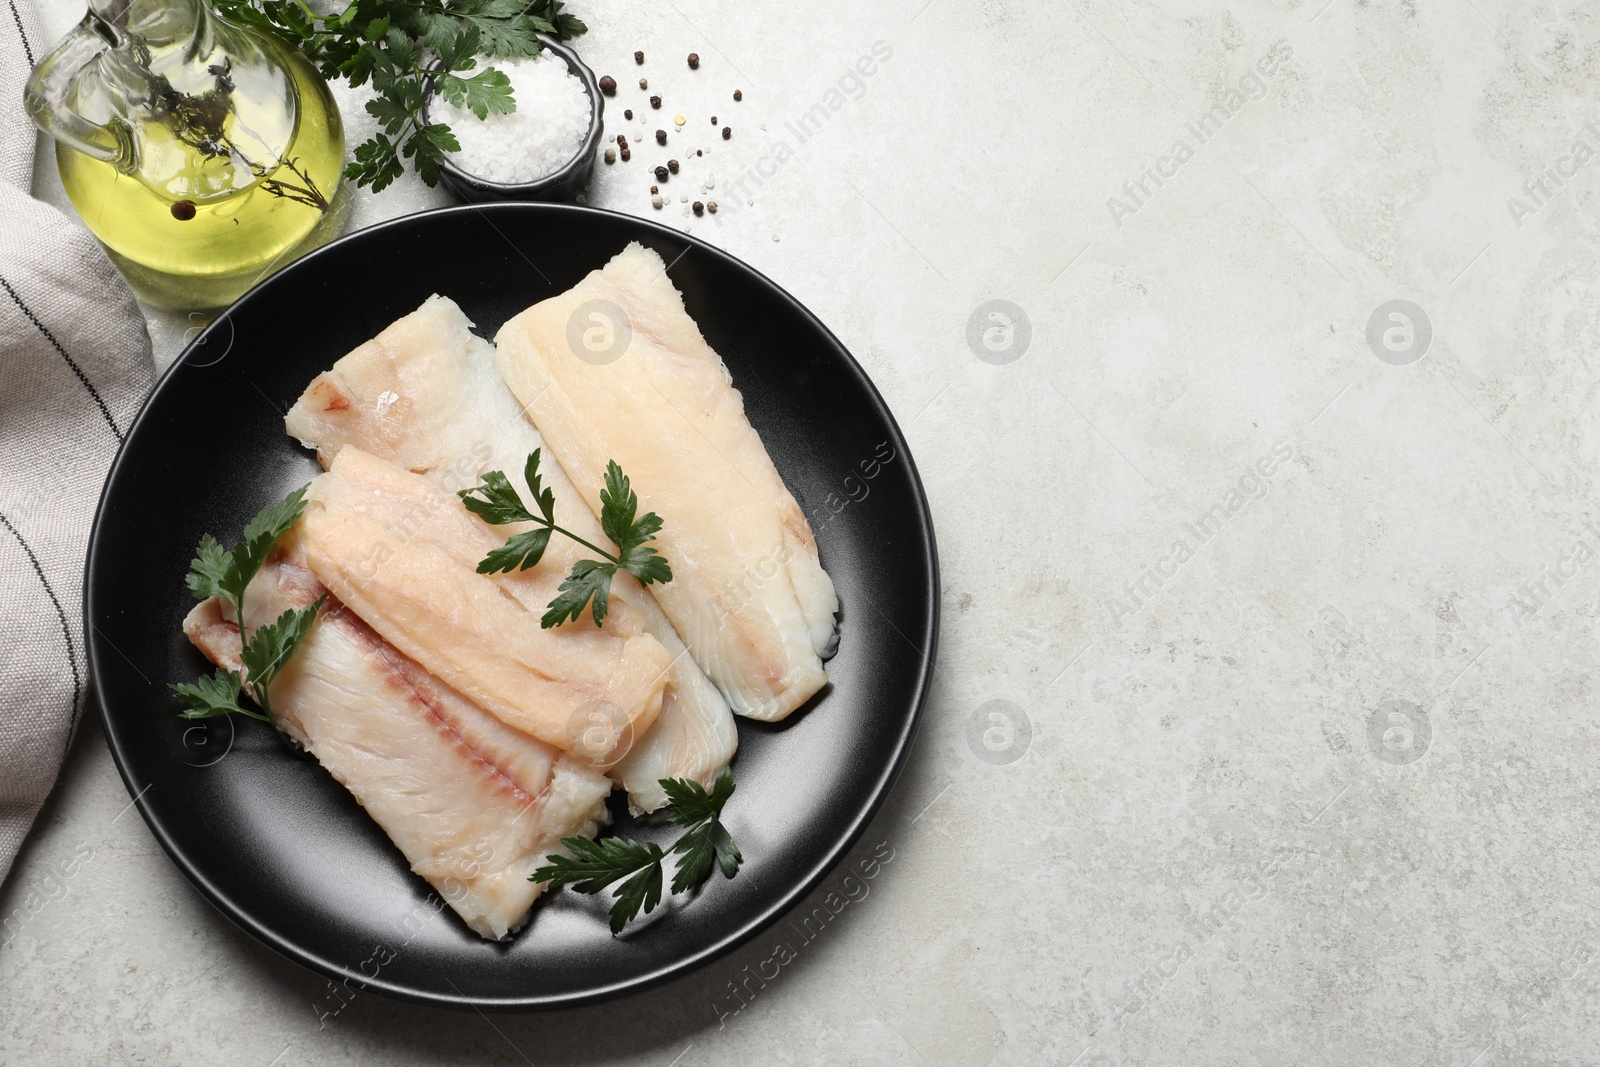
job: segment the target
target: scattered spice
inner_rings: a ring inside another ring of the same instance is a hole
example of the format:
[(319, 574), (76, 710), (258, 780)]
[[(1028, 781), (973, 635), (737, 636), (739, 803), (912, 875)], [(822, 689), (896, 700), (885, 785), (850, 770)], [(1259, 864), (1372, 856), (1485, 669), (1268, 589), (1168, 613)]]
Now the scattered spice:
[(659, 187), (656, 185), (650, 185), (650, 194), (654, 195), (659, 193)]
[(616, 150), (608, 147), (604, 152), (604, 162), (609, 165), (614, 163), (616, 159)]
[(652, 207), (658, 210), (662, 209), (664, 202), (663, 198), (658, 194), (654, 194), (651, 199)]
[(702, 216), (704, 212), (705, 208), (703, 203), (697, 200), (692, 203), (692, 208), (696, 216)]
[(714, 201), (707, 202), (707, 210), (714, 215), (718, 209), (718, 204)]
[(722, 138), (725, 140), (731, 139), (731, 127), (726, 126), (722, 128)]
[(663, 166), (657, 166), (654, 172), (659, 182), (666, 182), (669, 178), (669, 171), (667, 167)]
[(187, 199), (178, 201), (171, 205), (170, 212), (177, 221), (190, 221), (196, 216), (196, 206), (193, 201)]
[(685, 124), (686, 120), (683, 115), (678, 115), (674, 117), (674, 121), (677, 126), (681, 127)]
[(615, 79), (608, 75), (599, 78), (599, 86), (603, 94), (607, 96), (614, 96), (617, 88)]
[(711, 124), (715, 127), (718, 123), (717, 116), (713, 115), (711, 118)]
[(648, 80), (642, 77), (639, 81), (639, 86), (641, 90), (648, 90)]
[(697, 53), (689, 53), (687, 58), (688, 66), (692, 69), (697, 69), (699, 65), (700, 59)]
[(622, 160), (626, 162), (630, 160), (631, 156), (630, 148), (625, 135), (618, 135), (617, 138), (618, 149)]
[(702, 150), (697, 149), (696, 152), (696, 156), (699, 157), (703, 155), (703, 154)]
[(643, 51), (636, 51), (634, 54), (636, 64), (642, 65), (646, 59)]
[(733, 99), (736, 101), (742, 101), (742, 90), (736, 89), (733, 94)]
[(633, 111), (630, 109), (625, 109), (624, 114), (625, 119), (632, 120), (633, 116)]
[(667, 166), (669, 171), (674, 174), (679, 173), (680, 165), (676, 159), (669, 159)]
[(661, 105), (661, 96), (650, 96), (650, 104), (653, 109), (660, 109)]
[(665, 145), (667, 142), (667, 135), (666, 130), (658, 129), (655, 134), (658, 145)]

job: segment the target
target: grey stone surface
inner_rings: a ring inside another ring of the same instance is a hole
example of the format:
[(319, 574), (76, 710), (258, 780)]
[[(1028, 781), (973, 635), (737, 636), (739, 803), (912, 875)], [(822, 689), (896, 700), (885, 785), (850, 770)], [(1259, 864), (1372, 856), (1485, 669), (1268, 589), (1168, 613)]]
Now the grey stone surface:
[[(358, 998), (318, 1029), (324, 983), (233, 930), (185, 883), (132, 812), (97, 729), (89, 729), (0, 900), (0, 915), (25, 917), (0, 948), (0, 1061), (18, 1064), (800, 1064), (1577, 1064), (1598, 1062), (1596, 660), (1600, 359), (1598, 151), (1600, 16), (1592, 5), (1516, 5), (1505, 0), (1086, 3), (918, 0), (866, 5), (606, 2), (574, 4), (594, 28), (579, 48), (625, 86), (612, 113), (632, 142), (682, 112), (695, 156), (658, 214), (648, 204), (654, 144), (597, 173), (593, 202), (676, 224), (745, 258), (808, 304), (860, 358), (900, 417), (929, 490), (940, 537), (946, 610), (938, 682), (911, 764), (860, 849), (886, 842), (895, 856), (860, 899), (736, 1014), (728, 985), (775, 952), (768, 937), (674, 985), (610, 1007), (493, 1020)], [(410, 182), (357, 204), (356, 225), (445, 201)], [(893, 51), (872, 76), (828, 94), (877, 40)], [(632, 89), (635, 47), (666, 107), (654, 113)], [(186, 324), (157, 316), (157, 348), (175, 354)], [(720, 201), (717, 216), (689, 217), (682, 195)], [(55, 30), (78, 17), (70, 0), (49, 0)]]

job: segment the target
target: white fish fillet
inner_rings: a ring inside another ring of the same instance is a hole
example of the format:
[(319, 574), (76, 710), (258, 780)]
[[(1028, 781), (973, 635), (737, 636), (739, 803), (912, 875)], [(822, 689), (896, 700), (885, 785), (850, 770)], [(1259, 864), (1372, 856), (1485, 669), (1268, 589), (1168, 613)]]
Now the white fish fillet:
[[(609, 817), (603, 803), (612, 786), (603, 775), (485, 713), (395, 650), (345, 607), (331, 598), (300, 650), (275, 679), (269, 696), (280, 725), (354, 795), (410, 862), (412, 870), (432, 884), (469, 927), (486, 938), (500, 939), (519, 927), (544, 886), (526, 878), (566, 836), (592, 836)], [(264, 566), (245, 593), (246, 622), (253, 630), (288, 609), (310, 605), (323, 590), (313, 575), (280, 552)], [(183, 625), (188, 637), (212, 662), (239, 670), (239, 628), (215, 598), (195, 606)]]
[[(545, 444), (495, 369), (493, 346), (471, 333), (471, 322), (451, 300), (436, 296), (345, 356), (312, 381), (285, 418), (287, 431), (316, 452), (325, 467), (348, 444), (427, 476), (451, 492), (477, 484), (486, 470), (503, 470), (526, 498), (520, 475), (528, 455)], [(608, 773), (628, 791), (636, 811), (653, 811), (667, 802), (658, 780), (667, 777), (690, 777), (709, 785), (737, 748), (737, 732), (725, 699), (697, 665), (657, 603), (629, 574), (618, 574), (612, 585), (613, 612), (619, 603), (642, 615), (644, 630), (660, 641), (674, 661), (658, 720)], [(605, 544), (601, 527), (548, 450), (541, 466), (560, 524), (596, 544)], [(541, 565), (565, 573), (586, 550), (560, 537), (553, 538)], [(521, 525), (498, 528), (502, 538), (521, 531)]]
[[(630, 738), (641, 735), (658, 717), (671, 658), (659, 641), (642, 630), (636, 613), (619, 612), (598, 629), (588, 615), (551, 630), (538, 623), (562, 576), (545, 567), (503, 575), (477, 574), (475, 565), (503, 539), (465, 510), (457, 498), (426, 478), (348, 445), (310, 485), (300, 526), (308, 567), (325, 587), (403, 654), (503, 722), (601, 767), (615, 761)], [(612, 732), (592, 730), (596, 719)]]
[[(496, 336), (498, 368), (591, 508), (597, 510), (606, 462), (614, 459), (630, 477), (642, 510), (656, 511), (664, 521), (659, 547), (673, 566), (674, 581), (650, 588), (694, 656), (738, 714), (765, 720), (781, 720), (827, 683), (822, 661), (835, 647), (837, 600), (831, 580), (822, 568), (811, 528), (744, 414), (743, 402), (719, 356), (706, 344), (655, 252), (632, 244), (565, 294), (541, 302), (508, 322)], [(609, 362), (578, 350), (588, 328), (603, 328), (594, 300), (622, 308), (632, 335), (621, 357)]]

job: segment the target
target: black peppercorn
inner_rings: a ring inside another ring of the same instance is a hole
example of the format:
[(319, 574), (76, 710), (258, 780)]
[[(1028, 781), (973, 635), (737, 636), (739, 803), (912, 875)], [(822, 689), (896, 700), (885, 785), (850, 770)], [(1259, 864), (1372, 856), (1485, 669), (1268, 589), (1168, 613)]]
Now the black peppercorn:
[(650, 96), (650, 102), (652, 109), (660, 109), (661, 105), (661, 96)]
[(736, 89), (733, 94), (733, 98), (736, 102), (742, 100), (742, 90), (738, 90)]
[(657, 166), (654, 173), (659, 182), (666, 182), (669, 177), (669, 172), (667, 167), (663, 166)]
[(601, 77), (598, 84), (603, 94), (610, 96), (614, 96), (616, 91), (616, 82), (611, 76), (607, 75)]
[(645, 58), (643, 51), (636, 51), (634, 54), (636, 64), (643, 65)]
[(680, 169), (680, 163), (675, 159), (670, 159), (667, 164), (669, 171), (674, 174), (678, 173)]
[(624, 114), (625, 119), (632, 120), (633, 116), (633, 113), (631, 109), (625, 109)]
[(181, 200), (171, 205), (170, 211), (173, 217), (179, 221), (190, 221), (196, 216), (196, 207), (192, 200)]
[(697, 69), (699, 65), (699, 57), (697, 53), (690, 53), (687, 58), (688, 66), (692, 69)]
[(663, 145), (667, 144), (667, 134), (665, 130), (657, 129), (655, 136), (658, 144)]
[(731, 127), (725, 127), (722, 128), (722, 138), (725, 140), (731, 139)]
[(695, 201), (691, 206), (696, 216), (701, 216), (704, 212), (704, 204), (699, 201)]

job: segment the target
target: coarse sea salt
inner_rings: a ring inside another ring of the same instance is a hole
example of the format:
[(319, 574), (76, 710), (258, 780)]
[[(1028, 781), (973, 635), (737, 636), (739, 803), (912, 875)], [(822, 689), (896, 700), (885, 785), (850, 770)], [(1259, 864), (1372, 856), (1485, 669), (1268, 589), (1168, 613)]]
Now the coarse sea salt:
[(509, 78), (517, 107), (514, 112), (481, 120), (470, 112), (437, 99), (437, 120), (448, 123), (461, 146), (461, 152), (448, 154), (451, 162), (462, 171), (486, 180), (507, 185), (531, 182), (558, 171), (579, 153), (590, 125), (591, 102), (582, 82), (569, 71), (564, 60), (548, 51), (533, 58), (496, 58), (491, 64)]

